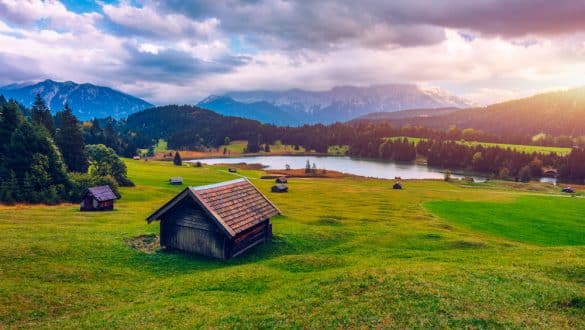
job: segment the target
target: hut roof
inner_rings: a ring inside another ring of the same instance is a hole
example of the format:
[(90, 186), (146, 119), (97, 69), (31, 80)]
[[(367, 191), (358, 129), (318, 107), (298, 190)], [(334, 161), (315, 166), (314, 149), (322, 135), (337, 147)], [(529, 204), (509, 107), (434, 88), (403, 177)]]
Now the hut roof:
[(209, 185), (187, 188), (182, 192), (147, 218), (148, 223), (158, 219), (180, 201), (188, 197), (192, 198), (199, 205), (232, 237), (243, 231), (252, 227), (270, 217), (281, 214), (279, 209), (273, 204), (253, 185), (245, 178)]
[(117, 197), (110, 187), (111, 186), (105, 185), (104, 186), (100, 186), (88, 188), (88, 193), (92, 195), (95, 199), (101, 202), (104, 201), (112, 200), (117, 199)]

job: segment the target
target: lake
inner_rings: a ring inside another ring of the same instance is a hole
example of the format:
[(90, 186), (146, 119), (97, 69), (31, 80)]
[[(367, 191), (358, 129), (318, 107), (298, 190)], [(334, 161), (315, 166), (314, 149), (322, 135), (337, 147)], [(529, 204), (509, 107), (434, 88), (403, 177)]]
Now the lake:
[[(264, 165), (269, 169), (285, 169), (287, 164), (292, 168), (305, 168), (307, 160), (312, 164), (314, 163), (318, 169), (332, 170), (345, 173), (361, 176), (388, 179), (393, 179), (397, 177), (404, 179), (443, 179), (444, 175), (444, 169), (439, 169), (416, 164), (387, 162), (377, 160), (353, 158), (345, 156), (254, 156), (250, 157), (226, 158), (213, 158), (193, 160), (189, 162), (194, 162), (198, 161), (212, 165), (216, 164), (259, 163)], [(486, 179), (478, 176), (471, 176), (477, 181), (484, 181)], [(452, 174), (452, 178), (462, 178), (462, 175)]]

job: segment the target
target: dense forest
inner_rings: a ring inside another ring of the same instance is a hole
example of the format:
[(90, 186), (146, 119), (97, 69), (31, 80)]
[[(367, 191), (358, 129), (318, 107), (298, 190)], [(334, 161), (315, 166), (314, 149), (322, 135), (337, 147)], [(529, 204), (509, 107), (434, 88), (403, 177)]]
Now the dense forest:
[(84, 141), (85, 129), (67, 105), (53, 116), (41, 97), (38, 95), (31, 109), (27, 109), (13, 100), (6, 101), (4, 97), (0, 97), (0, 202), (7, 203), (24, 202), (54, 204), (65, 201), (78, 202), (88, 187), (98, 185), (110, 185), (115, 191), (118, 185), (127, 186), (134, 184), (127, 178), (125, 164), (120, 160), (114, 150), (102, 144), (87, 145)]

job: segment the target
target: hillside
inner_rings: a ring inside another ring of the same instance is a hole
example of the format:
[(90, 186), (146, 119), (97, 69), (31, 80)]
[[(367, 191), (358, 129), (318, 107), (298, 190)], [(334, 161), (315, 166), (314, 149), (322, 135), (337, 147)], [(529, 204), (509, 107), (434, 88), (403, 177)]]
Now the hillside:
[(558, 136), (562, 135), (577, 136), (585, 135), (585, 87), (567, 90), (540, 94), (525, 98), (492, 105), (482, 108), (478, 108), (474, 111), (462, 110), (436, 116), (425, 117), (415, 116), (408, 118), (369, 118), (373, 121), (381, 120), (391, 122), (396, 125), (419, 125), (433, 128), (446, 129), (452, 126), (479, 129), (492, 134), (503, 136), (531, 136), (542, 133)]
[(164, 139), (169, 141), (169, 146), (197, 146), (200, 139), (211, 145), (219, 145), (223, 143), (225, 137), (229, 137), (233, 140), (240, 139), (248, 139), (248, 135), (258, 131), (261, 124), (257, 121), (235, 117), (223, 116), (209, 110), (187, 105), (180, 106), (170, 105), (148, 109), (131, 115), (127, 119), (125, 130), (132, 132), (138, 132), (144, 137), (150, 140)]
[(431, 117), (449, 114), (450, 113), (461, 110), (460, 108), (450, 107), (445, 108), (431, 109), (412, 109), (393, 112), (377, 112), (371, 113), (355, 118), (351, 122), (378, 121), (388, 121), (398, 119), (416, 118), (423, 117)]
[(310, 91), (298, 89), (283, 91), (251, 91), (226, 93), (223, 97), (230, 99), (226, 106), (226, 98), (219, 102), (217, 97), (206, 98), (197, 105), (227, 115), (236, 114), (268, 123), (292, 125), (303, 124), (343, 122), (373, 112), (393, 112), (407, 109), (424, 108), (428, 109), (450, 107), (466, 108), (472, 106), (472, 102), (460, 98), (440, 89), (424, 89), (415, 85), (403, 84), (389, 84), (366, 87), (344, 86), (338, 86), (326, 91)]
[(7, 100), (11, 98), (28, 107), (32, 106), (36, 94), (40, 94), (53, 113), (62, 110), (65, 103), (68, 103), (73, 110), (75, 115), (82, 120), (86, 120), (94, 118), (104, 118), (110, 116), (117, 119), (126, 117), (131, 114), (153, 106), (153, 105), (141, 99), (107, 87), (98, 86), (90, 84), (78, 84), (70, 81), (64, 82), (58, 82), (51, 80), (47, 80), (34, 84), (19, 85), (15, 84), (0, 87), (0, 94), (4, 95)]

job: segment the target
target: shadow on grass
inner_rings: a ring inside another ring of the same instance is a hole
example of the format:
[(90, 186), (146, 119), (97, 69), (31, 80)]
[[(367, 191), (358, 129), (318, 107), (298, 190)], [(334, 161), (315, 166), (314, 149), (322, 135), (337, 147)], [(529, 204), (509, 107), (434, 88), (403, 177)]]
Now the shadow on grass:
[[(281, 235), (274, 235), (272, 239), (251, 249), (244, 254), (228, 260), (220, 260), (188, 253), (176, 250), (157, 250), (153, 253), (146, 253), (131, 246), (127, 247), (134, 252), (128, 261), (132, 265), (157, 274), (174, 274), (191, 272), (195, 270), (210, 270), (234, 266), (260, 263), (285, 256), (292, 256), (282, 262), (278, 262), (271, 266), (283, 269), (287, 268), (287, 264), (292, 262), (291, 271), (311, 271), (314, 267), (310, 264), (319, 262), (314, 260), (307, 265), (298, 263), (298, 257), (335, 247), (346, 242), (351, 239), (351, 235), (333, 232), (302, 232), (300, 233), (289, 233)], [(331, 261), (331, 266), (336, 267), (339, 263)]]

